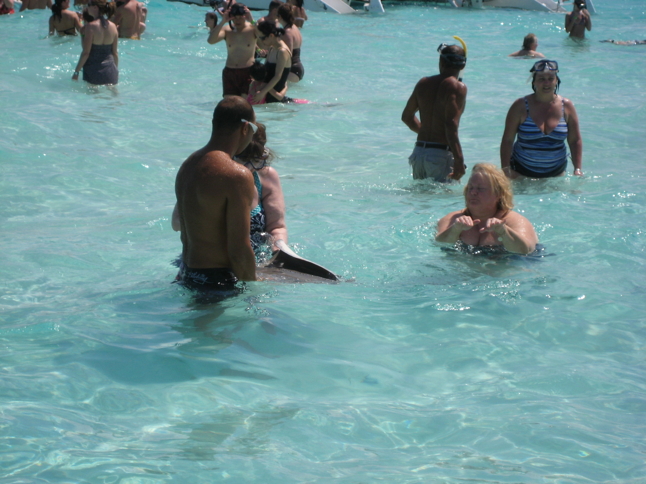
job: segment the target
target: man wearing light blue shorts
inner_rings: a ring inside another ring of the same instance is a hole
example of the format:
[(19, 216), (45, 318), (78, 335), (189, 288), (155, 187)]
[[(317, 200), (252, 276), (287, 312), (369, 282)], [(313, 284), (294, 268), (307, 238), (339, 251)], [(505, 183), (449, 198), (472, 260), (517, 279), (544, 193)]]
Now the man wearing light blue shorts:
[(445, 182), (449, 180), (449, 175), (453, 174), (454, 158), (449, 146), (438, 143), (417, 141), (413, 151), (409, 158), (409, 164), (411, 165), (414, 179), (419, 179), (432, 178), (436, 181)]
[[(466, 169), (458, 135), (459, 122), (466, 103), (467, 88), (459, 78), (460, 71), (466, 66), (466, 55), (464, 49), (456, 45), (441, 44), (438, 50), (440, 54), (440, 75), (422, 78), (417, 84), (402, 114), (402, 121), (414, 132), (418, 134), (416, 145), (409, 159), (413, 172), (414, 179), (431, 178), (439, 182), (445, 182), (449, 180), (459, 180), (464, 174)], [(415, 116), (419, 110), (420, 120)]]

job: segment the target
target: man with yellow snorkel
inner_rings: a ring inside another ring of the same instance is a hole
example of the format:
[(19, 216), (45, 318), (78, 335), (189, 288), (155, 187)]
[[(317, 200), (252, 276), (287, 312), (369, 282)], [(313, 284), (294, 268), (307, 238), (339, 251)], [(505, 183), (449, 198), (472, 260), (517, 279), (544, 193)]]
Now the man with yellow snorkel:
[[(442, 44), (437, 48), (440, 54), (439, 65), (440, 75), (422, 78), (415, 87), (402, 114), (402, 121), (413, 131), (418, 134), (414, 150), (409, 159), (414, 179), (432, 178), (436, 181), (445, 182), (450, 179), (458, 180), (465, 174), (466, 168), (458, 135), (459, 122), (466, 103), (467, 88), (459, 76), (466, 64), (467, 52), (466, 44), (457, 35), (456, 38), (463, 46)], [(415, 117), (418, 110), (420, 118)]]

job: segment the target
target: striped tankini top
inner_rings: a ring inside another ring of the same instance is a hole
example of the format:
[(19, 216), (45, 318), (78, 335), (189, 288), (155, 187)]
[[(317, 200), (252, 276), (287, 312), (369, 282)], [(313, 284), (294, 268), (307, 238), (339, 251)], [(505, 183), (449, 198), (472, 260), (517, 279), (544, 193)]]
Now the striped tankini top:
[(557, 176), (567, 169), (567, 149), (565, 144), (568, 134), (568, 127), (564, 115), (564, 101), (561, 97), (562, 107), (562, 114), (558, 124), (550, 134), (543, 133), (534, 122), (529, 113), (528, 99), (524, 97), (527, 114), (525, 121), (518, 128), (516, 141), (514, 144), (510, 167), (522, 175), (534, 178), (541, 178)]

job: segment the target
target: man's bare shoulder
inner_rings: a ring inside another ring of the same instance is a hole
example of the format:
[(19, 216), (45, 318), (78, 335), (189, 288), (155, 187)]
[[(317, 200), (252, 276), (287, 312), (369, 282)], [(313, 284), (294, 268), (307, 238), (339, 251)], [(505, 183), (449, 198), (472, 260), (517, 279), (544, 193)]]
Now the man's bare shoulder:
[(425, 77), (419, 80), (416, 86), (416, 90), (423, 92), (440, 91), (444, 94), (453, 92), (458, 93), (466, 93), (467, 89), (466, 85), (455, 77), (453, 76), (448, 76), (437, 75), (433, 76)]
[(210, 196), (218, 194), (218, 197), (222, 195), (227, 196), (231, 193), (236, 193), (253, 185), (253, 176), (247, 168), (232, 160), (227, 153), (220, 151), (208, 151), (203, 149), (195, 152), (184, 161), (178, 173), (178, 180), (181, 185), (186, 187), (191, 186), (196, 190), (204, 195)]
[(466, 94), (467, 90), (467, 86), (461, 81), (457, 78), (453, 76), (448, 76), (440, 81), (439, 85), (439, 89), (444, 93)]
[(418, 82), (416, 86), (416, 88), (418, 88), (427, 89), (432, 87), (438, 85), (441, 80), (441, 76), (437, 75), (433, 75), (435, 76), (429, 76), (421, 78)]
[(187, 159), (185, 163), (191, 163), (195, 165), (196, 169), (200, 170), (202, 176), (229, 176), (235, 178), (250, 174), (249, 170), (237, 163), (225, 152), (217, 150), (208, 150), (204, 148), (195, 152)]

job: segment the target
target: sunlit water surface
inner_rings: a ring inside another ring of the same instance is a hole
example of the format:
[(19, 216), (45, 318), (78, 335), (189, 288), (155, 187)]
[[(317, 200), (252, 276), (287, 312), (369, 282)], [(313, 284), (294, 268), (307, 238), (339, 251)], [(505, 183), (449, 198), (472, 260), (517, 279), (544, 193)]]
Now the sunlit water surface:
[[(627, 47), (597, 42), (602, 39), (643, 39), (646, 14), (644, 1), (597, 1), (593, 28), (585, 42), (572, 42), (563, 31), (563, 15), (513, 10), (454, 10), (430, 5), (387, 6), (385, 15), (311, 13), (303, 33), (306, 78), (289, 93), (314, 102), (308, 105), (258, 107), (257, 118), (266, 124), (285, 192), (291, 244), (297, 252), (330, 268), (345, 279), (341, 284), (251, 283), (243, 295), (219, 305), (200, 306), (172, 282), (181, 242), (170, 226), (176, 172), (183, 159), (208, 140), (212, 110), (220, 96), (225, 47), (207, 45), (203, 7), (153, 0), (143, 41), (122, 41), (118, 94), (70, 81), (81, 48), (79, 39), (46, 38), (48, 11), (1, 16), (0, 91), (0, 211), (2, 250), (0, 305), (0, 479), (2, 483), (304, 483), (460, 483), (637, 483), (646, 481), (645, 276), (645, 46)], [(506, 112), (513, 100), (532, 91), (526, 81), (532, 60), (508, 58), (529, 31), (538, 34), (540, 51), (561, 63), (562, 93), (577, 105), (584, 142), (584, 179), (567, 178), (516, 185), (516, 208), (534, 222), (545, 250), (542, 258), (487, 258), (447, 252), (432, 240), (438, 218), (463, 206), (462, 185), (444, 186), (412, 180), (407, 162), (415, 137), (399, 120), (404, 105), (418, 78), (437, 73), (437, 45), (459, 34), (469, 45), (467, 108), (459, 130), (467, 163), (499, 162), (498, 149)]]

